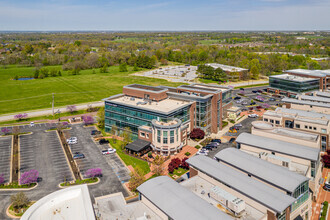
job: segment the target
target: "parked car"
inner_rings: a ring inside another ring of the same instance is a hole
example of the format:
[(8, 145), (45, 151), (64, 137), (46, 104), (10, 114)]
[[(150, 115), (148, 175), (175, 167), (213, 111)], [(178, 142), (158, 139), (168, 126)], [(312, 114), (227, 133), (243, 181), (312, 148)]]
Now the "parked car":
[(251, 102), (251, 105), (255, 105), (257, 103), (255, 102)]
[(240, 110), (242, 111), (240, 112), (248, 111), (248, 109), (244, 108)]
[(204, 146), (206, 147), (202, 147), (202, 150), (211, 150), (212, 152), (213, 148), (213, 147), (209, 145)]
[(323, 188), (324, 190), (329, 191), (330, 191), (330, 184), (328, 184), (326, 183)]
[(35, 123), (34, 125), (34, 122), (30, 122), (30, 127), (34, 127)]
[(234, 99), (234, 100), (238, 100), (242, 98), (238, 96), (237, 95)]
[(220, 145), (220, 143), (216, 142), (211, 142), (206, 145), (208, 145), (216, 147)]
[(258, 93), (262, 93), (262, 90), (257, 90)]
[(243, 105), (247, 105), (249, 103), (245, 102), (242, 102)]
[(246, 89), (243, 88), (239, 88), (239, 89), (244, 91)]
[(69, 141), (77, 141), (77, 137), (71, 137), (67, 139), (67, 143)]
[(252, 90), (252, 93), (257, 93), (259, 91), (256, 90)]
[(116, 152), (116, 149), (110, 148), (106, 149), (108, 150), (102, 150), (102, 153), (103, 155), (112, 154)]
[(243, 101), (240, 100), (237, 100), (236, 103), (239, 104)]
[(73, 144), (77, 144), (77, 140), (67, 140), (67, 144), (72, 145)]
[(270, 98), (269, 101), (276, 101), (276, 99), (274, 98)]
[(96, 130), (92, 130), (91, 133), (91, 135), (96, 135), (101, 134), (101, 131)]
[(202, 155), (207, 156), (208, 154), (209, 153), (205, 150), (199, 150), (196, 154), (198, 155)]
[(100, 139), (99, 141), (99, 145), (100, 143), (101, 145), (104, 144), (108, 144), (110, 142), (108, 140), (104, 139)]
[(248, 117), (251, 118), (257, 118), (259, 116), (256, 114), (249, 114)]
[(244, 126), (240, 123), (236, 124), (235, 123), (234, 127), (238, 127), (242, 128)]
[(217, 143), (221, 144), (221, 139), (213, 139), (212, 138), (211, 143), (213, 142), (217, 142)]
[(231, 138), (229, 141), (229, 143), (233, 143), (236, 139), (235, 138)]
[(211, 144), (207, 144), (206, 147), (209, 147), (213, 149), (213, 148), (217, 148), (219, 146), (215, 144), (219, 144), (217, 143), (209, 143)]
[(80, 153), (81, 154), (77, 154), (73, 155), (73, 159), (81, 159), (85, 158), (84, 154)]

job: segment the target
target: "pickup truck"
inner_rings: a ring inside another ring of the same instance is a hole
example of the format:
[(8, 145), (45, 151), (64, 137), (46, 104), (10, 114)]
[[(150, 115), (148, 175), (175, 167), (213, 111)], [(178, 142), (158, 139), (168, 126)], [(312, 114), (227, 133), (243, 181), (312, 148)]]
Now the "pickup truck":
[(102, 155), (112, 154), (116, 152), (116, 149), (110, 148), (106, 149), (108, 150), (102, 150)]

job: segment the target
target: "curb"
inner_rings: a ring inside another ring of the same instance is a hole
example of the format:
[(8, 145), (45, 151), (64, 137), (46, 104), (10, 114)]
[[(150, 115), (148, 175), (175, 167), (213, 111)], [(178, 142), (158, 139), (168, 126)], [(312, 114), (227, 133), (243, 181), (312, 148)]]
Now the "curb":
[(62, 189), (68, 188), (74, 186), (85, 184), (88, 185), (95, 185), (99, 183), (101, 181), (99, 177), (97, 177), (98, 181), (93, 183), (85, 183), (73, 185), (67, 186), (61, 186), (62, 183), (60, 183), (59, 182), (58, 187)]
[(7, 207), (6, 211), (6, 215), (11, 218), (18, 219), (22, 218), (20, 217), (22, 216), (16, 216), (12, 215), (9, 213), (9, 209), (12, 204), (12, 203)]
[(38, 183), (36, 183), (36, 185), (30, 188), (8, 188), (0, 189), (0, 193), (2, 191), (29, 191), (35, 189), (38, 185)]

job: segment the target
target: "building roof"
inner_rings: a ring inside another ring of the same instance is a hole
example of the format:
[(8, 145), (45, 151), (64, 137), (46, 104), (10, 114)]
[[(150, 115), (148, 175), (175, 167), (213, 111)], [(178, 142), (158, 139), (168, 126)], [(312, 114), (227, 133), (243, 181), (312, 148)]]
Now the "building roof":
[(156, 93), (164, 92), (168, 91), (168, 89), (159, 87), (145, 85), (139, 84), (129, 84), (131, 85), (127, 85), (122, 88), (130, 88), (138, 90), (151, 92)]
[(283, 98), (282, 101), (283, 102), (291, 103), (296, 104), (305, 105), (316, 106), (321, 107), (330, 108), (330, 105), (328, 103), (324, 103), (311, 101), (300, 100), (291, 98)]
[(248, 71), (248, 69), (232, 66), (222, 64), (214, 63), (209, 63), (205, 64), (205, 65), (213, 67), (215, 69), (220, 68), (224, 71), (231, 72), (235, 72)]
[(238, 143), (256, 147), (258, 148), (291, 156), (304, 159), (313, 161), (317, 161), (319, 158), (320, 149), (313, 148), (300, 145), (283, 141), (269, 138), (261, 136), (254, 135), (247, 133), (242, 133), (237, 137), (236, 142)]
[(291, 109), (278, 107), (275, 111), (276, 113), (280, 113), (293, 114), (300, 117), (314, 118), (317, 119), (325, 119), (330, 120), (330, 116), (329, 114), (325, 114), (311, 111), (307, 111), (295, 109)]
[(225, 163), (233, 166), (236, 168), (254, 176), (270, 184), (287, 191), (293, 193), (298, 186), (302, 183), (309, 180), (304, 176), (291, 171), (286, 168), (273, 164), (257, 157), (234, 148), (227, 148), (222, 150), (215, 155), (216, 158)]
[(325, 97), (330, 98), (330, 92), (325, 92), (317, 91), (316, 94), (316, 96), (323, 97)]
[(301, 95), (297, 98), (301, 98), (301, 100), (305, 100), (312, 101), (324, 103), (330, 103), (330, 98), (315, 96), (303, 95)]
[(320, 70), (314, 70), (298, 69), (292, 69), (294, 70), (289, 70), (283, 71), (287, 73), (299, 74), (309, 76), (321, 77), (325, 77), (327, 75), (323, 74)]
[(178, 183), (167, 176), (160, 176), (149, 180), (138, 187), (137, 190), (144, 196), (152, 203), (172, 219), (181, 220), (187, 220), (185, 219), (194, 220), (207, 219), (211, 220), (226, 219), (232, 219), (224, 213), (190, 191)]
[(21, 220), (32, 220), (55, 219), (72, 219), (91, 220), (95, 220), (94, 212), (89, 193), (88, 188), (86, 184), (82, 185), (74, 186), (68, 188), (56, 191), (42, 198), (35, 203), (25, 212), (21, 218)]
[(281, 74), (279, 75), (274, 75), (269, 77), (272, 78), (277, 78), (290, 81), (303, 82), (311, 81), (316, 80), (317, 80), (319, 79), (304, 77), (293, 75), (285, 74)]
[(139, 152), (149, 147), (150, 146), (150, 142), (146, 141), (147, 140), (138, 139), (134, 141), (135, 142), (129, 143), (129, 144), (125, 146), (125, 148), (135, 152)]
[(245, 174), (230, 167), (226, 165), (220, 163), (208, 157), (200, 155), (188, 159), (186, 162), (191, 166), (206, 174), (224, 184), (246, 196), (276, 212), (281, 213), (295, 201), (295, 199), (272, 187), (268, 185), (250, 177)]
[(190, 106), (193, 103), (189, 101), (167, 98), (163, 100), (157, 101), (153, 101), (149, 100), (147, 101), (141, 98), (132, 97), (121, 94), (122, 95), (116, 95), (102, 100), (107, 101), (110, 105), (114, 106), (119, 105), (130, 107), (136, 109), (141, 109), (141, 110), (154, 112), (156, 113), (169, 114), (173, 112), (182, 108)]

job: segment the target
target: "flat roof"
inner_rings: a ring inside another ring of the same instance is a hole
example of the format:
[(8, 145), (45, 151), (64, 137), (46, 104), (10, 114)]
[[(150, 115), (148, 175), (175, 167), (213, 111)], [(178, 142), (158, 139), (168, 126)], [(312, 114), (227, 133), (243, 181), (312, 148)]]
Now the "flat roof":
[(191, 166), (197, 169), (222, 183), (229, 186), (233, 189), (261, 204), (278, 213), (282, 213), (285, 209), (295, 202), (295, 199), (272, 187), (268, 185), (250, 177), (245, 174), (230, 167), (226, 165), (220, 163), (208, 157), (199, 155), (188, 159), (186, 162)]
[(91, 220), (95, 220), (95, 216), (88, 189), (87, 184), (82, 185), (74, 186), (56, 191), (42, 198), (35, 203), (25, 212), (21, 218), (21, 220), (51, 219), (72, 219)]
[(325, 97), (330, 98), (330, 92), (325, 92), (317, 91), (316, 94), (316, 96), (323, 97)]
[(167, 98), (163, 100), (157, 101), (145, 101), (145, 100), (141, 98), (137, 98), (124, 95), (120, 96), (113, 96), (103, 100), (116, 104), (127, 106), (144, 110), (146, 110), (158, 113), (168, 114), (179, 109), (186, 107), (192, 104), (191, 103), (191, 102), (183, 100), (178, 100), (170, 98)]
[(320, 72), (320, 70), (314, 70), (298, 69), (292, 69), (294, 70), (289, 70), (283, 71), (287, 73), (299, 74), (309, 76), (321, 77), (325, 77), (326, 75)]
[(328, 103), (324, 103), (311, 101), (307, 101), (301, 100), (290, 98), (283, 98), (282, 101), (283, 102), (291, 103), (296, 104), (306, 105), (315, 106), (321, 107), (330, 108), (330, 105)]
[(131, 88), (145, 91), (154, 92), (158, 92), (156, 93), (163, 92), (168, 91), (166, 90), (168, 89), (154, 86), (151, 86), (139, 84), (129, 84), (131, 85), (127, 85), (122, 88)]
[(304, 140), (316, 142), (318, 139), (319, 134), (310, 133), (297, 130), (284, 128), (278, 127), (277, 127), (272, 130), (270, 130), (270, 132), (285, 136), (286, 136), (298, 139), (302, 139)]
[(212, 219), (216, 220), (221, 219), (233, 219), (221, 211), (199, 197), (169, 177), (167, 176), (160, 176), (151, 179), (147, 181), (138, 187), (137, 190), (143, 195), (152, 203), (159, 208), (163, 212), (167, 214), (170, 218), (178, 220), (183, 220), (190, 219), (188, 220)]
[(330, 98), (324, 97), (315, 96), (303, 95), (298, 96), (302, 99), (300, 100), (307, 100), (319, 102), (326, 103), (330, 103)]
[(204, 65), (209, 66), (210, 66), (216, 69), (216, 68), (220, 68), (225, 71), (232, 72), (247, 71), (248, 71), (248, 69), (232, 66), (222, 64), (214, 63), (208, 63)]
[(303, 82), (312, 81), (319, 80), (319, 79), (304, 77), (292, 75), (286, 74), (282, 74), (280, 75), (274, 75), (269, 77), (272, 78), (277, 78), (290, 81)]
[(221, 92), (219, 91), (223, 92), (231, 90), (230, 88), (222, 86), (214, 85), (203, 84), (197, 83), (193, 83), (195, 84), (188, 85), (184, 85), (178, 86), (178, 88), (187, 89), (195, 91), (204, 92), (212, 93), (213, 94)]
[(139, 139), (138, 139), (133, 142), (126, 145), (125, 148), (135, 152), (139, 152), (143, 150), (148, 148), (150, 146), (151, 142), (145, 140)]
[(226, 148), (217, 153), (215, 157), (221, 161), (233, 166), (236, 168), (254, 176), (270, 184), (287, 191), (293, 193), (298, 186), (304, 182), (310, 180), (304, 176), (288, 170), (288, 169), (271, 163), (257, 157), (234, 148)]
[(281, 113), (294, 114), (301, 117), (316, 118), (321, 119), (325, 119), (330, 120), (330, 116), (329, 114), (325, 114), (311, 111), (307, 111), (295, 109), (291, 109), (278, 107), (275, 111), (277, 113)]
[(261, 136), (259, 136), (247, 133), (242, 133), (237, 137), (236, 142), (238, 143), (256, 147), (262, 149), (279, 153), (284, 154), (295, 157), (309, 160), (314, 161), (318, 161), (319, 157), (320, 149), (313, 148), (300, 145), (279, 140), (269, 138)]

